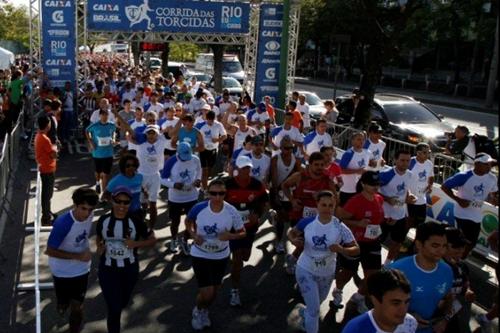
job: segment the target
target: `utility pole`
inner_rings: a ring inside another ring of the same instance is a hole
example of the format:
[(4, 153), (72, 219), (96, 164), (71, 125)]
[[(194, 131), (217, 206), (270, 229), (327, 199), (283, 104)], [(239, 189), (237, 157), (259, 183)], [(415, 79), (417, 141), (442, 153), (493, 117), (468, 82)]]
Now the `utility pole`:
[(288, 66), (289, 40), (289, 23), (290, 25), (291, 0), (283, 0), (283, 22), (281, 42), (280, 51), (280, 65), (278, 98), (277, 105), (278, 107), (285, 108), (285, 102), (287, 94)]
[(499, 36), (499, 17), (497, 14), (497, 21), (495, 37), (495, 44), (493, 54), (491, 58), (490, 70), (488, 84), (487, 89), (487, 93), (485, 105), (488, 108), (492, 108), (494, 101), (496, 84), (498, 71), (498, 58), (499, 40), (498, 42)]

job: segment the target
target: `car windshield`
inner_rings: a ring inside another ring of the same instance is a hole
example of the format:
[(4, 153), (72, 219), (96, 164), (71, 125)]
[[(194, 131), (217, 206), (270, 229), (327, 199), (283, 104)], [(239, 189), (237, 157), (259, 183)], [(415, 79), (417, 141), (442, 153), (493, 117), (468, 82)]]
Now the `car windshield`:
[(151, 59), (150, 62), (150, 66), (161, 66), (161, 61), (160, 61), (156, 59)]
[(241, 65), (239, 61), (224, 61), (223, 64), (223, 72), (232, 73), (234, 73), (239, 72), (243, 70)]
[(388, 104), (384, 105), (384, 110), (387, 116), (389, 121), (397, 124), (404, 123), (435, 123), (436, 121), (440, 122), (441, 120), (435, 115), (427, 109), (421, 105), (416, 103), (407, 103), (403, 104)]
[(323, 103), (322, 101), (317, 95), (308, 93), (309, 94), (305, 94), (306, 99), (306, 103), (307, 103), (312, 106), (313, 105), (323, 105)]
[(210, 76), (206, 74), (195, 74), (197, 75), (193, 75), (196, 77), (197, 81), (205, 82), (209, 82), (210, 80)]
[(235, 79), (231, 78), (224, 78), (223, 80), (223, 84), (224, 88), (240, 88), (241, 86), (239, 82)]

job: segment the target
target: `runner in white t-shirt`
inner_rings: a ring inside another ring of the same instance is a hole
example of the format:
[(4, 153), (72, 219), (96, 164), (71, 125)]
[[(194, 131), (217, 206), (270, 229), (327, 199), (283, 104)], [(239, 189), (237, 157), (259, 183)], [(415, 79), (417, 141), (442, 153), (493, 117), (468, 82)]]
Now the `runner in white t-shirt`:
[(412, 157), (410, 162), (409, 169), (414, 175), (410, 190), (417, 198), (416, 202), (413, 204), (408, 204), (408, 222), (410, 227), (416, 227), (420, 224), (425, 222), (427, 215), (427, 194), (431, 194), (434, 181), (434, 165), (429, 158), (430, 152), (430, 146), (426, 143), (419, 143), (416, 147), (416, 156)]

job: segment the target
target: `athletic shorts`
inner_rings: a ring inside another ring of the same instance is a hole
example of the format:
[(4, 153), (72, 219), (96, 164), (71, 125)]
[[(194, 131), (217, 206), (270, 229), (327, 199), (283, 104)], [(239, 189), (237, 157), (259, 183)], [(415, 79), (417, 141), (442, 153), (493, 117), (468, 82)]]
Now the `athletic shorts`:
[(353, 257), (346, 256), (342, 254), (338, 256), (339, 268), (345, 269), (353, 272), (357, 272), (360, 262), (364, 270), (381, 270), (381, 262), (382, 258), (381, 253), (381, 244), (377, 241), (373, 242), (359, 242), (360, 252), (359, 256)]
[(164, 149), (164, 154), (165, 156), (169, 156), (170, 157), (175, 155), (176, 154), (176, 150)]
[[(143, 175), (143, 179), (142, 186), (144, 188), (148, 195), (147, 200), (149, 202), (155, 202), (157, 201), (160, 190), (161, 183), (161, 178), (159, 173), (151, 175)], [(142, 198), (145, 200), (141, 200), (142, 202), (147, 201), (145, 197)], [(143, 196), (142, 192), (141, 191), (141, 196)]]
[(406, 217), (396, 221), (395, 225), (389, 225), (386, 223), (382, 223), (381, 228), (382, 226), (382, 233), (381, 238), (384, 242), (390, 235), (391, 240), (397, 243), (402, 243), (405, 241), (408, 230)]
[(414, 222), (413, 228), (414, 227), (416, 227), (421, 224), (425, 222), (427, 214), (427, 205), (425, 204), (417, 205), (409, 204), (407, 205), (408, 209), (408, 216), (412, 218)]
[(471, 220), (463, 219), (456, 217), (455, 218), (457, 226), (463, 233), (465, 237), (470, 243), (473, 246), (475, 246), (479, 237), (480, 232), (481, 228), (481, 223), (475, 222)]
[(216, 163), (217, 155), (217, 149), (209, 150), (205, 149), (204, 151), (200, 152), (200, 157), (201, 167), (204, 168), (209, 168), (213, 167)]
[(358, 193), (354, 193), (340, 192), (339, 195), (339, 204), (341, 207), (345, 205), (350, 198), (357, 194)]
[(228, 258), (220, 259), (209, 259), (197, 257), (192, 256), (192, 265), (196, 279), (198, 284), (198, 288), (202, 288), (212, 286), (218, 286), (222, 284), (222, 280), (225, 274), (226, 269), (228, 261)]
[(135, 149), (129, 149), (128, 148), (127, 153), (131, 155), (136, 156), (137, 152)]
[(66, 278), (53, 276), (54, 287), (56, 295), (58, 305), (64, 306), (68, 306), (72, 300), (82, 303), (84, 300), (87, 291), (88, 279), (89, 273), (87, 273), (76, 277)]
[(247, 230), (246, 232), (246, 236), (242, 239), (232, 240), (228, 241), (230, 242), (230, 250), (233, 251), (240, 249), (251, 249), (253, 245), (256, 235), (257, 229), (252, 229), (254, 230)]
[(179, 220), (183, 214), (188, 214), (192, 207), (198, 203), (198, 201), (197, 200), (188, 202), (180, 203), (173, 202), (169, 200), (168, 202), (168, 206), (169, 216), (172, 221)]
[(95, 168), (95, 172), (98, 173), (111, 174), (111, 171), (113, 163), (113, 157), (108, 157), (106, 158), (94, 158)]

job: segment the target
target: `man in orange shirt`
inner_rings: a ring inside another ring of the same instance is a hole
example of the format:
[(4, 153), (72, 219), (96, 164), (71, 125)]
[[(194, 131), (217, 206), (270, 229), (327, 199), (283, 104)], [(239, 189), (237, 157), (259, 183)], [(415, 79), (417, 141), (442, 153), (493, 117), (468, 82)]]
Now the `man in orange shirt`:
[(57, 146), (53, 144), (47, 134), (48, 134), (51, 128), (51, 122), (49, 116), (43, 115), (38, 118), (38, 124), (39, 130), (35, 138), (35, 156), (41, 176), (42, 190), (41, 194), (42, 216), (42, 225), (46, 226), (51, 224), (52, 220), (51, 205), (51, 197), (52, 199), (55, 180), (56, 163), (57, 155)]
[(297, 102), (290, 100), (288, 104), (288, 112), (292, 113), (293, 115), (292, 126), (296, 127), (302, 134), (303, 130), (303, 119), (301, 114), (299, 110), (297, 110)]

